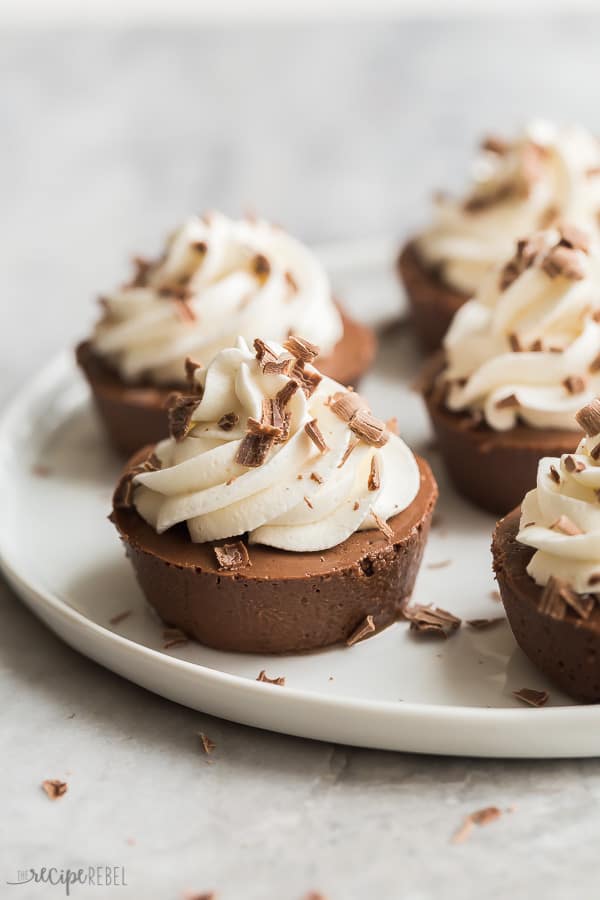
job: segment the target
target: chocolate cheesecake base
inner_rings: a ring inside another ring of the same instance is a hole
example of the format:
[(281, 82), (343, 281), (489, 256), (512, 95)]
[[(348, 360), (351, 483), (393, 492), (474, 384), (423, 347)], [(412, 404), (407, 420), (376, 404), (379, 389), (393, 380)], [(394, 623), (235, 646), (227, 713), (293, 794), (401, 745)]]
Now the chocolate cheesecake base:
[[(461, 495), (479, 507), (495, 514), (503, 515), (520, 503), (527, 492), (535, 487), (539, 459), (546, 456), (558, 457), (576, 449), (584, 432), (553, 429), (542, 430), (519, 424), (508, 431), (495, 431), (485, 424), (477, 424), (468, 412), (455, 413), (446, 408), (443, 401), (443, 391), (433, 386), (433, 380), (424, 391), (424, 397), (443, 460), (454, 485)], [(439, 365), (428, 363), (429, 373), (439, 372), (444, 360), (438, 355)]]
[(534, 665), (538, 668), (562, 690), (575, 699), (586, 702), (600, 702), (600, 608), (597, 604), (588, 619), (581, 619), (569, 607), (563, 620), (538, 610), (543, 590), (527, 573), (526, 568), (535, 550), (517, 542), (516, 538), (519, 528), (520, 509), (516, 508), (497, 524), (492, 546), (495, 571), (502, 599), (512, 631), (518, 644)]
[[(123, 381), (116, 371), (95, 353), (90, 342), (86, 341), (76, 347), (76, 359), (90, 386), (95, 405), (113, 446), (121, 456), (128, 457), (142, 446), (156, 443), (169, 435), (167, 407), (168, 398), (175, 391), (186, 391), (185, 385), (176, 383), (164, 386), (147, 383), (130, 384)], [(343, 336), (329, 356), (318, 359), (317, 364), (320, 371), (343, 384), (356, 386), (360, 378), (372, 364), (377, 350), (377, 339), (372, 329), (353, 320), (341, 310), (344, 329)]]
[(430, 352), (436, 350), (441, 346), (443, 338), (456, 312), (467, 300), (468, 296), (444, 283), (438, 274), (421, 261), (414, 241), (408, 243), (401, 251), (397, 261), (397, 268), (404, 285), (409, 302), (414, 327), (423, 351)]
[[(437, 486), (427, 463), (419, 458), (420, 484), (419, 493), (409, 508), (388, 521), (394, 536), (390, 542), (377, 530), (357, 532), (337, 547), (320, 552), (294, 553), (257, 545), (247, 546), (251, 565), (231, 571), (218, 568), (215, 549), (231, 541), (191, 543), (186, 525), (177, 526), (159, 536), (132, 508), (115, 508), (112, 515), (145, 596), (166, 624), (177, 627), (201, 643), (220, 650), (277, 654), (312, 650), (345, 641), (372, 615), (376, 633), (398, 619), (411, 594), (422, 557), (437, 496)], [(144, 454), (140, 453), (129, 462), (132, 467)]]

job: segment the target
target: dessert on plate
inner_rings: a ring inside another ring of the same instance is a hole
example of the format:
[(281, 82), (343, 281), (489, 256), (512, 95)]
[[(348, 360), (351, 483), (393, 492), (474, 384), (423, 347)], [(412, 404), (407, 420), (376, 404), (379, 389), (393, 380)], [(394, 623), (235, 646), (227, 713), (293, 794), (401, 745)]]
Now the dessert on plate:
[(115, 492), (112, 517), (146, 598), (163, 620), (204, 644), (224, 650), (275, 653), (309, 650), (345, 641), (351, 644), (380, 630), (398, 619), (413, 589), (437, 496), (437, 487), (426, 461), (416, 458), (403, 441), (371, 413), (359, 395), (320, 373), (312, 364), (319, 347), (294, 336), (281, 345), (256, 339), (251, 350), (243, 337), (193, 374), (194, 393), (180, 398), (170, 410), (171, 436), (133, 456)]
[(458, 491), (480, 507), (502, 515), (514, 507), (535, 482), (538, 459), (545, 456), (559, 456), (574, 450), (582, 434), (575, 415), (580, 406), (600, 393), (600, 257), (584, 232), (567, 224), (562, 224), (518, 241), (512, 259), (486, 275), (476, 297), (460, 308), (444, 341), (444, 350), (427, 364), (424, 396), (446, 466)]
[(600, 203), (600, 142), (581, 127), (558, 127), (547, 122), (536, 122), (527, 127), (519, 137), (511, 141), (496, 137), (484, 140), (475, 164), (471, 188), (465, 197), (453, 198), (443, 194), (436, 195), (434, 219), (431, 225), (407, 243), (400, 253), (398, 267), (406, 289), (418, 337), (425, 350), (438, 348), (455, 313), (478, 289), (487, 270), (507, 257), (515, 240), (546, 227), (559, 217), (595, 231)]
[(600, 469), (600, 400), (596, 399), (579, 411), (577, 418), (585, 434), (574, 453), (540, 460), (536, 487), (525, 496), (522, 505), (498, 523), (493, 540), (494, 566), (504, 605), (517, 642), (533, 663), (570, 696), (588, 702), (600, 701)]
[(77, 359), (91, 387), (97, 408), (114, 446), (127, 455), (145, 444), (157, 442), (168, 434), (167, 400), (172, 392), (185, 390), (187, 356), (205, 366), (220, 349), (231, 345), (239, 334), (251, 341), (257, 333), (266, 333), (275, 341), (283, 341), (291, 334), (300, 333), (321, 346), (320, 369), (345, 384), (355, 384), (370, 365), (376, 352), (374, 331), (350, 318), (333, 298), (326, 272), (312, 252), (280, 228), (255, 218), (234, 221), (216, 212), (206, 216), (190, 218), (168, 238), (161, 256), (153, 262), (137, 258), (134, 279), (115, 292), (101, 298), (103, 314), (90, 339), (77, 346)]

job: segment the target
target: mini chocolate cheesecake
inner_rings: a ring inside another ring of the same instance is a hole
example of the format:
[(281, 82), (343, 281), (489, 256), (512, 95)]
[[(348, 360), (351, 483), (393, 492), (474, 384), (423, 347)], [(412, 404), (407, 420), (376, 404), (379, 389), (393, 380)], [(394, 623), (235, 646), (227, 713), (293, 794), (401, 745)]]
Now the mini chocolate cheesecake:
[(255, 218), (233, 220), (215, 212), (202, 217), (191, 217), (166, 240), (162, 253), (155, 260), (134, 259), (135, 270), (131, 281), (100, 299), (102, 312), (91, 337), (77, 348), (77, 360), (90, 386), (100, 416), (114, 448), (128, 456), (144, 444), (157, 442), (168, 435), (166, 401), (173, 392), (186, 390), (185, 359), (206, 366), (219, 350), (231, 345), (240, 334), (249, 341), (262, 330), (279, 343), (298, 333), (318, 342), (323, 351), (319, 364), (323, 372), (341, 383), (355, 386), (376, 357), (376, 338), (372, 329), (351, 319), (333, 296), (327, 274), (314, 253), (279, 227)]
[(600, 702), (600, 606), (588, 595), (578, 595), (559, 580), (553, 579), (544, 587), (537, 585), (527, 572), (527, 567), (534, 553), (533, 549), (517, 541), (520, 513), (520, 506), (499, 522), (495, 530), (492, 547), (495, 571), (503, 603), (516, 641), (530, 660), (562, 690), (574, 699), (591, 703)]
[[(112, 445), (121, 456), (129, 457), (142, 446), (156, 443), (169, 435), (168, 408), (169, 401), (174, 393), (185, 393), (189, 387), (182, 380), (168, 385), (158, 385), (142, 379), (138, 384), (126, 383), (110, 365), (97, 354), (89, 340), (79, 344), (76, 350), (76, 359), (90, 387), (95, 406)], [(377, 339), (372, 329), (350, 318), (344, 311), (340, 310), (343, 326), (343, 336), (329, 355), (318, 360), (319, 368), (324, 374), (345, 385), (357, 386), (363, 374), (370, 368), (377, 351)]]
[(554, 429), (536, 429), (521, 423), (506, 431), (495, 431), (479, 416), (467, 411), (452, 412), (445, 405), (446, 392), (443, 383), (436, 381), (434, 373), (444, 365), (441, 353), (427, 372), (429, 379), (423, 393), (428, 412), (447, 471), (458, 492), (478, 507), (497, 515), (505, 514), (519, 504), (526, 492), (534, 487), (539, 459), (546, 456), (557, 456), (574, 451), (582, 435), (581, 431)]
[(438, 268), (427, 266), (420, 256), (415, 242), (411, 241), (404, 246), (397, 259), (397, 269), (404, 286), (409, 303), (413, 325), (420, 345), (425, 352), (435, 351), (439, 348), (456, 312), (468, 299), (468, 294), (462, 292), (445, 283)]
[(147, 449), (137, 454), (131, 461), (115, 494), (112, 516), (145, 597), (166, 624), (178, 628), (199, 642), (219, 650), (278, 654), (312, 650), (340, 643), (353, 643), (377, 633), (402, 617), (403, 610), (411, 595), (422, 557), (437, 496), (437, 487), (427, 462), (418, 458), (420, 481), (418, 495), (409, 507), (388, 521), (385, 532), (374, 530), (355, 532), (343, 544), (320, 552), (300, 553), (248, 544), (247, 537), (203, 543), (192, 543), (183, 524), (159, 535), (124, 499), (123, 487), (152, 451)]
[(362, 397), (321, 374), (313, 365), (319, 349), (304, 339), (291, 337), (282, 346), (256, 338), (253, 351), (241, 337), (234, 347), (221, 350), (207, 367), (193, 371), (189, 396), (179, 398), (169, 410), (170, 438), (133, 456), (115, 492), (112, 517), (146, 598), (165, 622), (210, 647), (243, 652), (284, 653), (317, 649), (341, 642), (353, 644), (398, 620), (413, 590), (437, 496), (437, 486), (426, 462), (416, 458), (404, 442), (370, 411)]

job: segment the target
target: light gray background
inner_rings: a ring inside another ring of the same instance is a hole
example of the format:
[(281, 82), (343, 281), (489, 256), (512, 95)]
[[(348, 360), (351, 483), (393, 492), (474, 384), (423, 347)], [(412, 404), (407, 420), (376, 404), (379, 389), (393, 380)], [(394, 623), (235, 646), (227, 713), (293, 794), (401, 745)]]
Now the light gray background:
[[(583, 121), (600, 133), (600, 18), (563, 18), (551, 20), (426, 21), (421, 23), (135, 30), (3, 31), (0, 35), (0, 403), (47, 357), (84, 334), (94, 313), (92, 297), (125, 276), (128, 253), (155, 249), (163, 232), (187, 212), (218, 206), (231, 214), (250, 208), (281, 222), (309, 241), (391, 232), (401, 237), (424, 218), (431, 189), (461, 183), (476, 136), (487, 130), (510, 130), (533, 115)], [(546, 898), (596, 897), (600, 786), (600, 762), (506, 762), (439, 759), (333, 747), (241, 728), (177, 707), (115, 677), (63, 646), (0, 584), (3, 800), (0, 895), (18, 898), (61, 895), (58, 891), (4, 886), (24, 867), (106, 864), (126, 865), (129, 888), (120, 892), (135, 898), (178, 898), (186, 888), (216, 889), (221, 900), (293, 900), (316, 888), (333, 900), (527, 897), (538, 891)], [(449, 845), (449, 838), (464, 814), (488, 804), (517, 805), (515, 813), (477, 832), (462, 848)], [(45, 777), (63, 777), (71, 784), (67, 797), (52, 805), (38, 788)], [(218, 743), (210, 766), (201, 754), (195, 733), (201, 729)], [(116, 890), (77, 890), (74, 896), (117, 897)]]

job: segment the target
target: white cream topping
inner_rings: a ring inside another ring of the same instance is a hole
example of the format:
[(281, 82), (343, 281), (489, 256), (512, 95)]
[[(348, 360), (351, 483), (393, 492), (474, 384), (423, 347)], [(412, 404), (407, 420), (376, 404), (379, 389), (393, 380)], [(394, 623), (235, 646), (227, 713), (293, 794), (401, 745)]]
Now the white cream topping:
[(494, 270), (487, 274), (475, 299), (467, 302), (458, 312), (445, 338), (446, 368), (441, 377), (449, 385), (445, 404), (453, 411), (469, 411), (481, 416), (492, 429), (502, 431), (514, 427), (518, 420), (536, 428), (578, 429), (574, 415), (583, 404), (600, 393), (600, 322), (596, 320), (600, 309), (600, 257), (595, 246), (588, 253), (578, 249), (559, 248), (578, 269), (577, 279), (563, 273), (548, 274), (548, 261), (562, 235), (554, 228), (534, 236), (530, 241), (538, 247), (538, 256), (503, 289), (503, 273), (518, 260), (518, 255), (500, 271)]
[(598, 229), (597, 215), (600, 208), (600, 141), (581, 127), (560, 128), (548, 122), (535, 122), (528, 126), (520, 139), (500, 147), (501, 153), (483, 148), (475, 163), (471, 193), (466, 199), (437, 198), (434, 222), (418, 239), (418, 252), (428, 264), (437, 267), (446, 283), (469, 296), (475, 292), (488, 268), (509, 256), (515, 239), (546, 226), (554, 215), (568, 219), (583, 228)]
[(95, 329), (92, 341), (94, 350), (113, 365), (125, 381), (134, 382), (144, 377), (158, 384), (176, 384), (184, 381), (184, 362), (188, 355), (206, 366), (218, 351), (233, 344), (238, 334), (251, 341), (256, 334), (266, 332), (273, 340), (284, 341), (290, 333), (301, 334), (309, 340), (318, 342), (324, 356), (331, 352), (342, 336), (343, 328), (339, 312), (333, 301), (327, 274), (312, 252), (281, 229), (261, 220), (231, 220), (217, 212), (206, 218), (189, 218), (168, 240), (162, 257), (150, 266), (139, 284), (134, 283), (104, 298), (105, 314)]
[(540, 585), (546, 585), (551, 576), (563, 580), (578, 593), (600, 593), (600, 465), (591, 453), (600, 442), (600, 434), (582, 439), (576, 452), (559, 458), (544, 458), (539, 462), (536, 488), (529, 492), (523, 500), (518, 541), (536, 550), (527, 567), (528, 574)]
[[(197, 370), (196, 377), (203, 395), (192, 415), (192, 430), (179, 442), (172, 437), (160, 443), (156, 451), (162, 468), (135, 477), (134, 505), (141, 516), (160, 534), (177, 523), (186, 522), (192, 541), (201, 542), (230, 538), (249, 532), (249, 541), (292, 551), (320, 551), (340, 544), (356, 531), (376, 527), (374, 515), (385, 522), (411, 504), (419, 490), (420, 476), (414, 455), (400, 438), (391, 433), (382, 447), (358, 439), (345, 420), (331, 409), (331, 397), (338, 392), (349, 393), (336, 382), (324, 376), (310, 397), (298, 388), (285, 408), (291, 415), (286, 439), (272, 445), (263, 464), (251, 468), (235, 462), (250, 417), (260, 421), (264, 400), (272, 399), (291, 380), (287, 375), (266, 373), (242, 337), (234, 347), (220, 351), (206, 370)], [(315, 419), (328, 448), (321, 452), (304, 427)], [(232, 412), (236, 424), (229, 431), (220, 427), (218, 421)], [(278, 355), (286, 353), (281, 347), (269, 342)]]

